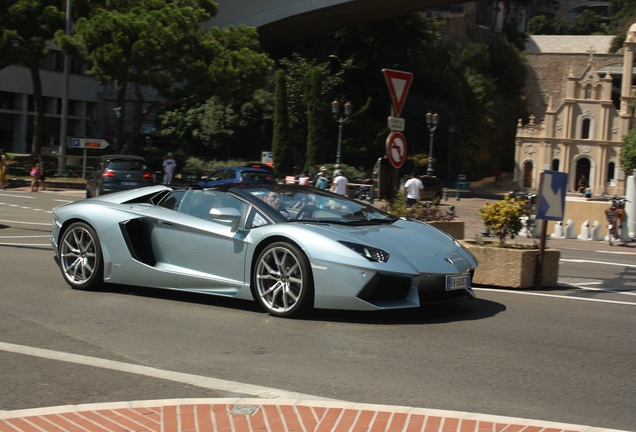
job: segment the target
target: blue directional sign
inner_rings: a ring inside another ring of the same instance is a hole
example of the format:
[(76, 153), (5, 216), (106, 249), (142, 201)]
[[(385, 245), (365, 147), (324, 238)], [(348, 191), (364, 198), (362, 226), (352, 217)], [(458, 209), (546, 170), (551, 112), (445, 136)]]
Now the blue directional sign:
[(567, 173), (548, 171), (541, 172), (540, 185), (537, 200), (537, 206), (536, 219), (557, 221), (563, 219), (567, 184)]

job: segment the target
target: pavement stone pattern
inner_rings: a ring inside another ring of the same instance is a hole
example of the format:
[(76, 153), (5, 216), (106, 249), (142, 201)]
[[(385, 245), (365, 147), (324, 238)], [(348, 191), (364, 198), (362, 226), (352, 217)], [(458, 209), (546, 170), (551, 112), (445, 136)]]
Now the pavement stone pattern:
[(85, 405), (17, 411), (0, 411), (0, 432), (101, 431), (121, 432), (140, 431), (172, 432), (253, 431), (312, 431), (319, 432), (372, 431), (401, 432), (408, 431), (435, 432), (612, 432), (611, 430), (559, 423), (449, 411), (340, 402), (251, 399), (184, 399), (180, 400), (150, 401)]

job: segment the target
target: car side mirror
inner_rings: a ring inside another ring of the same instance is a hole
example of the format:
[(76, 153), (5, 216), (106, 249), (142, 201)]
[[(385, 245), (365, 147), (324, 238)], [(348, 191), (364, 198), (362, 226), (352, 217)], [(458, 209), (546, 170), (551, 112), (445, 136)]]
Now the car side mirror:
[(231, 224), (231, 231), (233, 232), (237, 231), (239, 222), (242, 216), (238, 209), (231, 207), (222, 207), (218, 208), (212, 208), (209, 213), (210, 217), (214, 220), (219, 222)]

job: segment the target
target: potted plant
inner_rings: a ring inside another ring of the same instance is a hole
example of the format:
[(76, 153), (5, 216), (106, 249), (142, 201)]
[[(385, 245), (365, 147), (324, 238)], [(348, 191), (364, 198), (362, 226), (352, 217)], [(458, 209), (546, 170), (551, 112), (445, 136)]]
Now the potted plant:
[[(534, 244), (508, 243), (506, 238), (514, 239), (523, 227), (522, 218), (524, 214), (524, 200), (507, 196), (504, 200), (485, 204), (479, 211), (486, 230), (499, 241), (484, 241), (480, 238), (464, 243), (477, 259), (479, 264), (473, 279), (473, 284), (523, 289), (535, 287), (535, 276), (537, 272), (537, 265), (538, 245)], [(543, 254), (543, 268), (541, 274), (541, 287), (551, 287), (557, 285), (558, 275), (558, 264), (560, 256), (560, 251), (553, 249), (546, 249)]]

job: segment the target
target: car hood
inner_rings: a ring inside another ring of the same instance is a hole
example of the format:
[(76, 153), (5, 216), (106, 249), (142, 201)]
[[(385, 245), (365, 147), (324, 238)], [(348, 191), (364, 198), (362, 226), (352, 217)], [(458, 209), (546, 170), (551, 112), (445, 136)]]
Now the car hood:
[(428, 224), (401, 219), (390, 225), (354, 226), (327, 224), (323, 225), (313, 224), (307, 224), (307, 228), (326, 236), (337, 241), (347, 241), (383, 249), (395, 257), (399, 256), (413, 264), (437, 258), (441, 259), (460, 256), (467, 261), (468, 266), (475, 267), (477, 263), (473, 256), (459, 242), (442, 231)]

